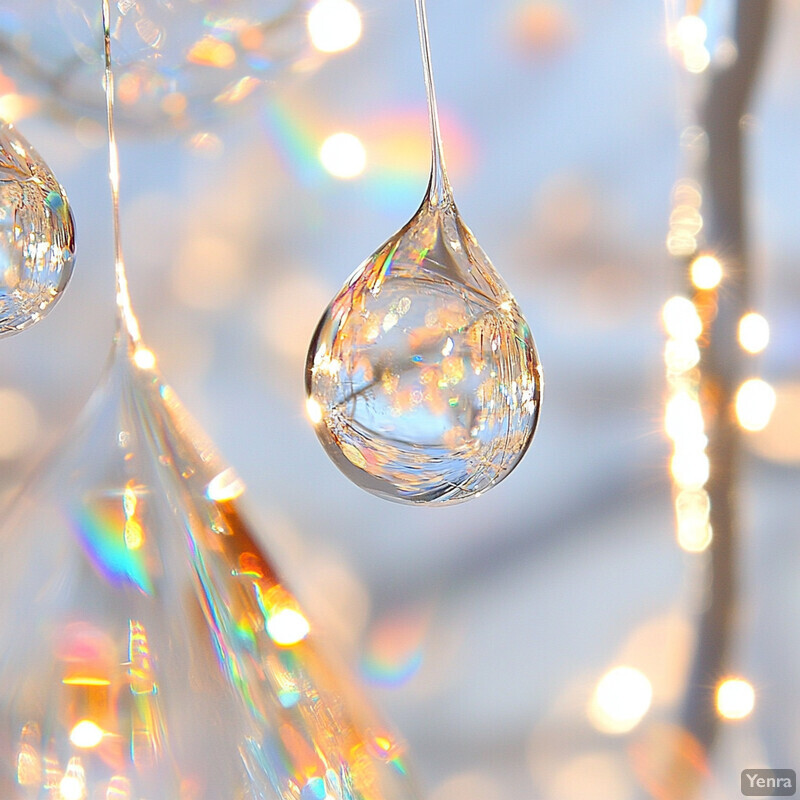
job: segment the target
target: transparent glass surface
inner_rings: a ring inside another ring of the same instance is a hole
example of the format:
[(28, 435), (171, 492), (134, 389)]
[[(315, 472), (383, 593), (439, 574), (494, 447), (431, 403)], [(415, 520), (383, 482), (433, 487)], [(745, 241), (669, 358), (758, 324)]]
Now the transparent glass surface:
[(412, 220), (359, 267), (328, 307), (311, 342), (306, 367), (307, 408), (319, 438), (332, 460), (354, 483), (386, 499), (411, 503), (452, 503), (465, 500), (497, 484), (514, 468), (530, 444), (540, 412), (541, 368), (531, 332), (516, 303), (449, 198), (437, 205), (426, 199)]
[[(137, 128), (168, 127), (181, 131), (238, 107), (245, 98), (252, 98), (288, 69), (310, 64), (311, 49), (306, 28), (306, 15), (312, 0), (120, 0), (113, 4), (116, 18), (112, 33), (119, 120)], [(4, 56), (4, 69), (24, 86), (34, 88), (59, 114), (104, 116), (100, 82), (103, 62), (101, 0), (26, 0), (0, 12), (0, 49)]]
[(6, 800), (254, 800), (412, 800), (416, 795), (409, 782), (403, 748), (373, 714), (355, 684), (318, 647), (315, 628), (255, 540), (238, 507), (244, 487), (200, 432), (154, 368), (150, 350), (120, 344), (76, 431), (14, 504), (0, 537), (0, 796)]
[(0, 336), (12, 335), (37, 322), (51, 309), (66, 287), (73, 270), (75, 245), (73, 220), (66, 194), (45, 162), (12, 125), (0, 122)]

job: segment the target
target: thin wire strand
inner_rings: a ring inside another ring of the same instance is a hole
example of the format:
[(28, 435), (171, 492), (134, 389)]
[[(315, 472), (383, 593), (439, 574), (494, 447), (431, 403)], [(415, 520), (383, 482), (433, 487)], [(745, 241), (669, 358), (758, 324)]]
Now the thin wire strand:
[(417, 20), (428, 106), (431, 142), (431, 173), (428, 191), (428, 198), (432, 205), (437, 205), (452, 202), (452, 192), (446, 170), (444, 161), (431, 60), (425, 0), (415, 0)]
[(114, 125), (114, 86), (111, 62), (110, 8), (108, 0), (101, 0), (104, 43), (105, 85), (109, 164), (109, 178), (111, 191), (113, 226), (116, 291), (116, 301), (121, 329), (127, 333), (134, 345), (142, 343), (138, 323), (132, 308), (121, 246), (119, 204), (119, 185), (120, 181), (119, 158)]

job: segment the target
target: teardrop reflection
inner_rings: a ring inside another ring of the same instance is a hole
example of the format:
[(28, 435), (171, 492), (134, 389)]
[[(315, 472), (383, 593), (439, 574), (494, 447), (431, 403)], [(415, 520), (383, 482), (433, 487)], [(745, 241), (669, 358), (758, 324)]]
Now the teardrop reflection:
[(0, 796), (9, 799), (214, 800), (229, 798), (364, 800), (412, 800), (417, 796), (408, 777), (403, 746), (376, 718), (358, 689), (318, 646), (313, 625), (260, 547), (238, 508), (245, 487), (195, 425), (148, 358), (136, 360), (137, 349), (123, 336), (77, 430), (16, 503), (3, 527), (0, 572), (0, 740)]

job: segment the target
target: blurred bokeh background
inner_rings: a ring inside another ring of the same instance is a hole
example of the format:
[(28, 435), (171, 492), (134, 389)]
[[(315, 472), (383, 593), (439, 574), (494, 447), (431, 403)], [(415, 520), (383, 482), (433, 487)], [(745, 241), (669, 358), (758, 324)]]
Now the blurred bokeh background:
[[(652, 784), (677, 723), (704, 596), (705, 543), (677, 538), (666, 433), (663, 304), (682, 289), (682, 253), (667, 246), (675, 187), (687, 177), (686, 110), (706, 65), (675, 63), (664, 5), (633, 0), (431, 0), (428, 11), (446, 158), (460, 212), (515, 294), (533, 329), (545, 369), (546, 390), (540, 429), (527, 456), (510, 479), (476, 502), (445, 509), (408, 508), (383, 502), (350, 485), (325, 456), (304, 414), (303, 371), (306, 347), (323, 308), (353, 269), (413, 214), (423, 194), (429, 166), (428, 128), (412, 0), (338, 0), (313, 38), (305, 21), (315, 2), (282, 3), (293, 23), (281, 35), (281, 54), (236, 76), (235, 86), (175, 86), (141, 107), (142, 79), (119, 80), (122, 237), (133, 298), (144, 336), (170, 382), (248, 485), (249, 510), (298, 593), (404, 736), (429, 800), (626, 800), (663, 794)], [(748, 767), (800, 768), (798, 547), (800, 436), (800, 224), (799, 91), (800, 2), (777, 1), (761, 74), (745, 128), (754, 306), (770, 323), (770, 345), (746, 367), (776, 390), (773, 416), (743, 437), (746, 464), (735, 492), (742, 526), (735, 633), (729, 662), (732, 700), (719, 699), (720, 732), (713, 753), (698, 756), (711, 777), (702, 795), (712, 800), (739, 796), (739, 772)], [(40, 325), (2, 342), (0, 349), (0, 489), (6, 499), (76, 417), (103, 369), (114, 327), (111, 219), (99, 64), (68, 29), (77, 2), (0, 0), (0, 107), (44, 157), (68, 191), (77, 223), (77, 264), (72, 282), (59, 306)], [(188, 59), (213, 71), (230, 70), (226, 53), (204, 48)], [(122, 53), (132, 65), (143, 58), (133, 45)], [(139, 34), (152, 47), (152, 29)], [(56, 60), (78, 52), (84, 60)]]

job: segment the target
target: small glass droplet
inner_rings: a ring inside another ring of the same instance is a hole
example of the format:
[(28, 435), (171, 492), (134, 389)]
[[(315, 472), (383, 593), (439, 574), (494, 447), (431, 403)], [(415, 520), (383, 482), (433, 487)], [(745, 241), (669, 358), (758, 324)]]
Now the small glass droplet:
[(0, 793), (5, 800), (52, 797), (194, 800), (298, 800), (302, 798), (416, 800), (403, 747), (376, 717), (354, 682), (321, 650), (317, 628), (284, 582), (239, 510), (245, 486), (217, 454), (153, 366), (138, 366), (135, 345), (123, 333), (104, 378), (72, 435), (4, 518), (0, 539)]
[(0, 121), (0, 337), (12, 335), (39, 321), (53, 306), (64, 290), (71, 276), (74, 262), (74, 225), (66, 194), (45, 162), (12, 125)]
[(416, 0), (431, 123), (432, 167), (428, 192), (415, 216), (360, 266), (327, 308), (311, 341), (306, 366), (307, 409), (321, 443), (336, 465), (359, 486), (383, 498), (408, 503), (453, 503), (468, 500), (498, 483), (517, 465), (530, 443), (538, 421), (542, 384), (541, 368), (531, 332), (511, 293), (459, 215), (444, 167), (431, 73), (424, 3)]

